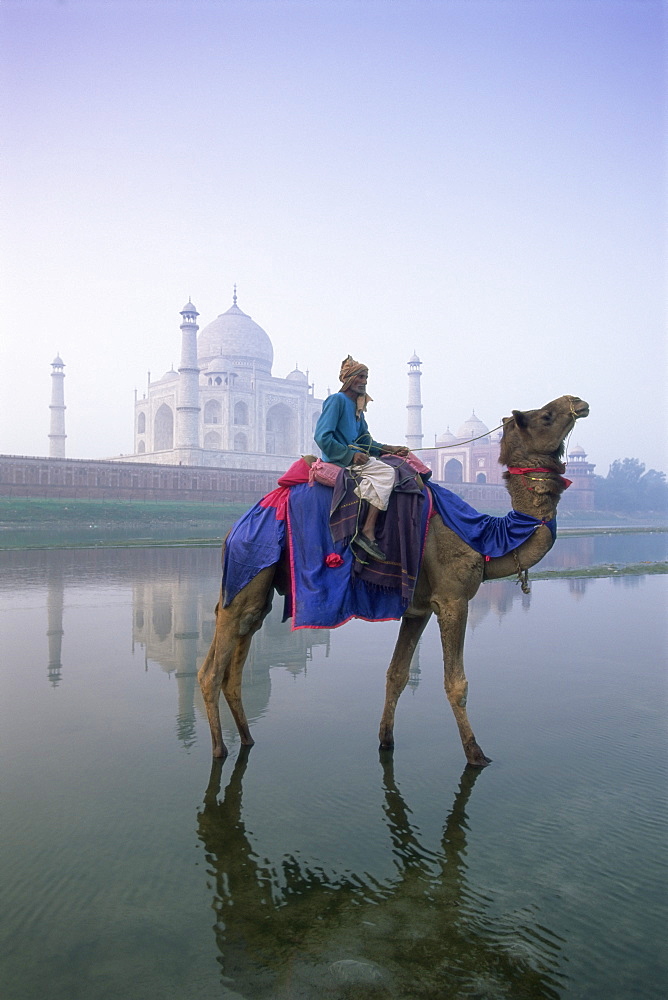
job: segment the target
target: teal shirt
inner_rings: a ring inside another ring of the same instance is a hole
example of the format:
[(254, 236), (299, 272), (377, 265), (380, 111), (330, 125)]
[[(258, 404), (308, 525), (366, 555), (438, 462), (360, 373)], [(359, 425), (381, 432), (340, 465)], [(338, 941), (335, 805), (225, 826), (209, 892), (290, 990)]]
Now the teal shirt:
[(343, 467), (350, 465), (356, 452), (360, 451), (377, 457), (381, 452), (382, 445), (371, 438), (363, 412), (356, 418), (356, 403), (342, 392), (338, 392), (331, 395), (324, 401), (322, 411), (315, 428), (314, 437), (316, 442), (321, 449), (323, 460)]

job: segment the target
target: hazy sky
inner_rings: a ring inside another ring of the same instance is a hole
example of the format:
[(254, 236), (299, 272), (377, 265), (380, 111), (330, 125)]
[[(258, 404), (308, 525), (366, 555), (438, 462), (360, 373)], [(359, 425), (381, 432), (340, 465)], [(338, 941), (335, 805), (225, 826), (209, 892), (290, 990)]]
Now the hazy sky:
[(568, 392), (591, 403), (591, 417), (577, 427), (571, 444), (581, 443), (602, 475), (614, 458), (630, 456), (666, 470), (665, 209), (665, 7), (655, 0), (258, 0), (3, 0), (0, 11), (2, 190), (2, 352), (0, 358), (0, 453), (48, 455), (50, 364), (58, 351), (65, 362), (67, 453), (73, 457), (102, 457), (132, 450), (133, 392), (180, 362), (180, 310), (190, 295), (204, 325), (229, 308), (236, 281), (239, 306), (269, 333), (275, 351), (274, 376), (307, 369), (320, 397), (337, 388), (340, 360), (349, 352), (371, 368), (369, 422), (376, 437), (399, 443), (406, 433), (407, 360), (415, 349), (422, 359), (425, 445), (449, 426), (454, 432), (473, 410), (491, 427), (513, 408), (532, 408)]

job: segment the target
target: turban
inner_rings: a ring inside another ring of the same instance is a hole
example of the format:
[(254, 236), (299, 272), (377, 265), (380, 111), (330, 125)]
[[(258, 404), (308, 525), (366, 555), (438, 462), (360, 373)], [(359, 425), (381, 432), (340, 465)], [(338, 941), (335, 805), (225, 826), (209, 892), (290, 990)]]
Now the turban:
[[(342, 383), (340, 391), (345, 392), (349, 387), (352, 380), (361, 374), (368, 372), (368, 367), (364, 364), (353, 359), (350, 354), (341, 364), (339, 379)], [(356, 411), (358, 415), (365, 410), (368, 402), (373, 401), (371, 397), (367, 394), (362, 394), (357, 397)]]

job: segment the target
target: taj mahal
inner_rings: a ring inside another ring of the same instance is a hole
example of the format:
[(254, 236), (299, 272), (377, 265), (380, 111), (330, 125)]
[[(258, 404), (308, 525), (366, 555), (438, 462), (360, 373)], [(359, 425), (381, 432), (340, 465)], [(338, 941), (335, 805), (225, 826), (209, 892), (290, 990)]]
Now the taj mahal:
[[(235, 285), (231, 307), (200, 329), (197, 310), (190, 298), (180, 312), (181, 355), (178, 370), (171, 369), (157, 379), (148, 378), (145, 392), (135, 391), (133, 453), (97, 460), (66, 459), (64, 362), (59, 355), (53, 360), (48, 459), (0, 455), (0, 493), (30, 495), (96, 495), (175, 499), (187, 496), (248, 499), (273, 489), (277, 477), (299, 456), (319, 452), (312, 435), (324, 401), (315, 397), (308, 373), (296, 367), (283, 377), (273, 374), (274, 351), (269, 335), (238, 305)], [(432, 471), (434, 480), (448, 486), (473, 503), (507, 502), (499, 456), (500, 428), (489, 429), (474, 411), (453, 433), (448, 428), (427, 445), (422, 429), (421, 360), (415, 352), (407, 362), (406, 443)], [(594, 466), (577, 443), (568, 452), (567, 475), (574, 483), (565, 500), (566, 506), (593, 509)]]
[(187, 466), (268, 469), (279, 468), (297, 455), (315, 450), (313, 432), (323, 401), (315, 398), (307, 374), (296, 368), (284, 377), (272, 376), (273, 348), (269, 335), (238, 307), (235, 287), (232, 306), (200, 330), (197, 322), (198, 312), (190, 299), (181, 311), (181, 359), (178, 371), (170, 370), (157, 380), (149, 380), (145, 393), (134, 400), (134, 453), (123, 460)]

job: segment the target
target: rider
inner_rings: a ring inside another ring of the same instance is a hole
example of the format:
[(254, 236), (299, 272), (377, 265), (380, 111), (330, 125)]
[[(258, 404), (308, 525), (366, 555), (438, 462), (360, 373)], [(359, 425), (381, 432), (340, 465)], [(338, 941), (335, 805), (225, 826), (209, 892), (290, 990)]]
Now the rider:
[(369, 555), (379, 561), (385, 561), (385, 555), (375, 541), (375, 528), (379, 511), (387, 509), (395, 478), (395, 469), (377, 458), (381, 454), (408, 455), (407, 447), (381, 444), (371, 438), (364, 415), (368, 402), (372, 401), (366, 392), (368, 367), (349, 356), (342, 363), (339, 378), (342, 384), (340, 391), (326, 398), (314, 432), (314, 437), (322, 452), (323, 460), (349, 469), (357, 483), (355, 491), (360, 498), (369, 501), (368, 513), (356, 543)]

